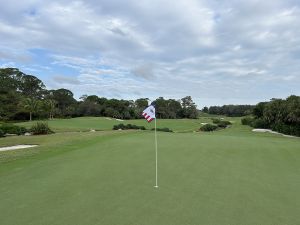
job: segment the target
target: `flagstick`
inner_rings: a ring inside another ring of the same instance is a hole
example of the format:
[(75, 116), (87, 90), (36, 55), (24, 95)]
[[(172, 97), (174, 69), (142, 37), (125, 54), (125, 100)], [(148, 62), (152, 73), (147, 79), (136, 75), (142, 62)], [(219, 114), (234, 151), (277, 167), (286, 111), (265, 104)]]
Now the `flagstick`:
[(156, 185), (153, 187), (158, 188), (158, 157), (157, 142), (157, 136), (156, 121), (156, 117), (155, 120), (155, 146), (156, 160)]

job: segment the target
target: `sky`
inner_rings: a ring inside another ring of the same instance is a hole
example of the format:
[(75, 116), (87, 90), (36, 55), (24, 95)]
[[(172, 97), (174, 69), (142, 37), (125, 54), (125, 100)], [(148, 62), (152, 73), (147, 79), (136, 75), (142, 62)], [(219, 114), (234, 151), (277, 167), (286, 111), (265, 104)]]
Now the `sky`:
[(134, 99), (147, 97), (153, 100), (158, 97), (177, 99), (190, 95), (199, 108), (206, 106), (229, 104), (254, 104), (274, 98), (285, 98), (292, 94), (300, 96), (300, 0), (163, 0), (86, 0), (82, 1), (60, 0), (12, 0), (8, 1), (0, 0), (0, 67), (16, 67), (27, 74), (32, 74), (42, 80), (48, 89), (66, 88), (72, 91), (77, 99), (84, 94), (119, 99)]

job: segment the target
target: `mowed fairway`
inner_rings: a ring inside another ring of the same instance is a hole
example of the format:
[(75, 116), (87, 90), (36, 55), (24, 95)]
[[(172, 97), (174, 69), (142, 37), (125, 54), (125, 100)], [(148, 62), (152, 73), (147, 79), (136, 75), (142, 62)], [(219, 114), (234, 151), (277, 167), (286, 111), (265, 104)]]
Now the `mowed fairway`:
[[(113, 118), (95, 117), (78, 117), (80, 118), (64, 119), (55, 119), (50, 121), (46, 121), (52, 129), (57, 132), (76, 131), (88, 131), (92, 129), (101, 131), (106, 130), (111, 130), (113, 126), (121, 123), (126, 124), (133, 124), (141, 126), (145, 126), (148, 129), (153, 128), (153, 124), (145, 122), (145, 120), (137, 119), (139, 120), (117, 120)], [(165, 119), (159, 120), (158, 127), (162, 128), (167, 127), (171, 129), (176, 132), (188, 132), (199, 129), (201, 122), (212, 122), (209, 118), (205, 117), (200, 120), (194, 119), (177, 119), (179, 120)], [(35, 122), (26, 122), (18, 124), (30, 128)]]
[[(155, 166), (154, 133), (150, 131), (117, 131), (61, 133), (46, 136), (26, 137), (13, 137), (0, 139), (0, 146), (15, 144), (40, 144), (38, 148), (8, 152), (0, 152), (0, 225), (79, 225), (83, 224), (102, 225), (171, 225), (204, 224), (213, 225), (217, 224), (232, 225), (237, 224), (248, 225), (293, 225), (300, 224), (300, 139), (283, 137), (278, 135), (252, 133), (248, 127), (241, 126), (236, 122), (231, 128), (213, 133), (168, 133), (158, 132), (159, 156), (159, 188), (155, 190)], [(141, 119), (140, 124), (146, 124)]]

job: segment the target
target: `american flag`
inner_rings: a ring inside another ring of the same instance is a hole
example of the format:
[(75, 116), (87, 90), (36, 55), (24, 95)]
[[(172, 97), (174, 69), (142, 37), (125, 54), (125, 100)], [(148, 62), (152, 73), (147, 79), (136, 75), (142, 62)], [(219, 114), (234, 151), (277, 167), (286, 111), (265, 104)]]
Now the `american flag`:
[(149, 105), (144, 111), (143, 110), (142, 117), (143, 115), (145, 119), (149, 122), (151, 122), (154, 118), (155, 120), (155, 109), (154, 104)]

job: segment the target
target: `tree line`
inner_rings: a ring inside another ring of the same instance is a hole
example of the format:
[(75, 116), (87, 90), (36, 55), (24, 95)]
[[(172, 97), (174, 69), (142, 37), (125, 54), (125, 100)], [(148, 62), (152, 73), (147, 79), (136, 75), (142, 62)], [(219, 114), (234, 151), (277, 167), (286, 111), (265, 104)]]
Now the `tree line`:
[[(28, 75), (16, 68), (0, 68), (0, 120), (4, 121), (15, 120), (31, 120), (34, 118), (43, 119), (47, 118), (51, 119), (55, 118), (61, 118), (85, 116), (104, 116), (122, 119), (134, 119), (141, 118), (141, 113), (148, 105), (149, 98), (142, 98), (135, 100), (130, 100), (108, 99), (104, 97), (100, 97), (95, 95), (83, 95), (78, 102), (75, 98), (73, 94), (70, 90), (62, 88), (55, 90), (47, 90), (42, 81), (33, 75)], [(166, 118), (170, 119), (185, 118), (198, 118), (198, 111), (195, 104), (189, 95), (179, 100), (159, 98), (155, 100), (156, 102), (156, 114), (158, 118)]]
[(242, 119), (242, 124), (249, 125), (255, 128), (268, 128), (281, 133), (292, 135), (300, 136), (300, 96), (292, 95), (285, 99), (272, 99), (268, 102), (261, 102), (256, 105), (253, 110), (253, 117), (249, 117)]
[(253, 105), (225, 105), (221, 106), (217, 106), (205, 107), (201, 111), (209, 114), (220, 115), (224, 115), (233, 117), (237, 117), (244, 116), (252, 114), (252, 112), (255, 106)]

